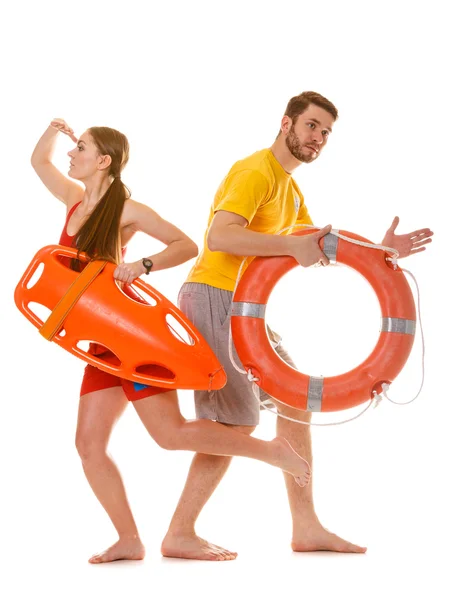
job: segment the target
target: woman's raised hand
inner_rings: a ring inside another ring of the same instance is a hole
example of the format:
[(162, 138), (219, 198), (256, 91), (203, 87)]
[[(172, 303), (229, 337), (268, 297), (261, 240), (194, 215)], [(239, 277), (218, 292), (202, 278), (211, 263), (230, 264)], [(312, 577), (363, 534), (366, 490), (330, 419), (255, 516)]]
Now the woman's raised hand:
[(56, 118), (52, 120), (50, 125), (54, 128), (63, 133), (67, 135), (77, 144), (78, 140), (74, 134), (73, 130), (64, 120), (59, 118)]

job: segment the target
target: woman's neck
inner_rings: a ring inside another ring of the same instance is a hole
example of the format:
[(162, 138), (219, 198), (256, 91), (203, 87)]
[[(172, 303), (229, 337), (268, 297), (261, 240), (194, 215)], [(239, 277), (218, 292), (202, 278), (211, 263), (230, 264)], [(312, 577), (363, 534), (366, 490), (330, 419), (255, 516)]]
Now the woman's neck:
[(100, 180), (96, 178), (87, 179), (82, 182), (85, 186), (85, 190), (82, 202), (83, 208), (90, 212), (93, 210), (100, 200), (104, 195), (110, 186), (112, 182), (111, 177), (105, 177)]

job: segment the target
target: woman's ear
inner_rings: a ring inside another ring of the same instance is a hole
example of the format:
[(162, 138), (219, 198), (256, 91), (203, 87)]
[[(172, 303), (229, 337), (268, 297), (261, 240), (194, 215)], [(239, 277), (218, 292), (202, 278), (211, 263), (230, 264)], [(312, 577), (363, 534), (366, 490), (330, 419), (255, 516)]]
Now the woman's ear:
[(100, 155), (98, 158), (98, 169), (100, 170), (104, 170), (110, 167), (112, 160), (110, 155)]

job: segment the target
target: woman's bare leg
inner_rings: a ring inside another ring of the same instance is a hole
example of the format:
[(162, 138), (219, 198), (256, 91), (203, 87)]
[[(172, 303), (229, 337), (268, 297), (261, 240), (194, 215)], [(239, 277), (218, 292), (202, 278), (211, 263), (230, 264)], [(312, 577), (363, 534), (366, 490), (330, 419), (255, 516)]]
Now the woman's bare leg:
[(229, 456), (241, 456), (256, 459), (277, 467), (291, 474), (300, 486), (304, 486), (308, 484), (310, 476), (309, 464), (300, 456), (284, 438), (278, 437), (271, 441), (257, 439), (239, 432), (219, 423), (205, 419), (187, 421), (180, 412), (176, 391), (170, 391), (133, 402), (135, 408), (141, 420), (152, 437), (162, 448), (173, 450), (188, 450), (202, 453)]
[(118, 542), (102, 553), (92, 556), (89, 562), (94, 563), (106, 562), (123, 559), (143, 559), (145, 553), (127, 498), (120, 472), (107, 451), (108, 444), (112, 430), (127, 406), (128, 402), (121, 387), (115, 387), (86, 394), (80, 398), (76, 439), (76, 446), (80, 456), (85, 474), (92, 489), (110, 518), (119, 536)]

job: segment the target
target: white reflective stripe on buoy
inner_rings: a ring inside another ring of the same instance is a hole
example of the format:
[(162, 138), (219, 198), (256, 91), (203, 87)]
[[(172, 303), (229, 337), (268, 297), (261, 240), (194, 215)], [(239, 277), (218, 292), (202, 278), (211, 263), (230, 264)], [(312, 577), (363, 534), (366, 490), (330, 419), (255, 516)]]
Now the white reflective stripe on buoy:
[[(336, 262), (337, 249), (339, 241), (339, 238), (331, 233), (324, 235), (324, 246), (323, 251), (330, 261)], [(336, 233), (340, 230), (336, 230), (335, 229)]]
[(261, 304), (246, 302), (233, 302), (232, 309), (232, 316), (236, 316), (253, 317), (264, 319), (265, 317), (266, 304)]
[(323, 384), (323, 377), (313, 377), (311, 376), (309, 380), (308, 390), (307, 405), (307, 411), (316, 412), (320, 412), (322, 404)]
[(411, 320), (400, 318), (382, 317), (381, 322), (381, 331), (384, 332), (402, 333), (411, 335), (415, 335), (416, 322), (415, 320)]

